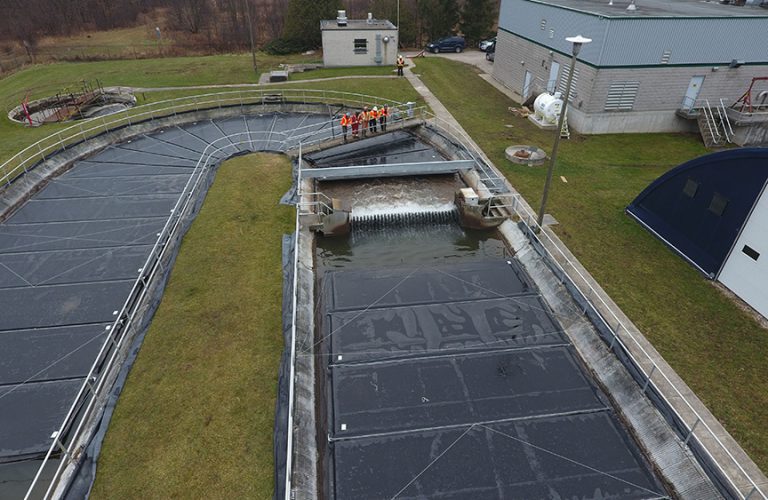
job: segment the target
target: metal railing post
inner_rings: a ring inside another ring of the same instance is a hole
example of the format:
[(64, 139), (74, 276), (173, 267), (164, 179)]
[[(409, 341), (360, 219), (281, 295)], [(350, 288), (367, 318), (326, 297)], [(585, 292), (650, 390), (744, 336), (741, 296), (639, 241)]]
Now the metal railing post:
[(697, 418), (690, 430), (684, 441), (684, 445), (687, 445), (690, 439), (694, 434), (696, 428), (700, 422), (700, 417), (697, 417)]
[(654, 364), (651, 370), (647, 376), (645, 383), (642, 390), (644, 394), (645, 393), (648, 387), (651, 382), (651, 379), (657, 368), (657, 365)]

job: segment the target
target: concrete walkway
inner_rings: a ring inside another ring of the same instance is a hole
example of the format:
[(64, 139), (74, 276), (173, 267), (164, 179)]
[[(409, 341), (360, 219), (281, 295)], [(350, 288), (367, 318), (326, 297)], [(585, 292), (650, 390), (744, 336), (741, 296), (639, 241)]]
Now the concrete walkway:
[[(695, 394), (655, 349), (633, 322), (629, 319), (549, 227), (543, 227), (540, 240), (573, 281), (602, 315), (612, 321), (611, 327), (616, 328), (618, 337), (632, 355), (643, 368), (664, 398), (689, 428), (694, 428), (694, 435), (718, 464), (735, 483), (742, 498), (768, 498), (768, 479), (740, 446)], [(420, 58), (408, 57), (404, 75), (432, 109), (438, 120), (459, 132), (469, 145), (477, 151), (502, 179), (506, 179), (448, 110), (414, 72)], [(516, 94), (486, 75), (489, 83), (516, 102)], [(521, 212), (536, 213), (520, 195)], [(512, 193), (519, 194), (507, 181), (507, 185)], [(472, 63), (472, 59), (466, 57), (462, 61)], [(462, 54), (455, 54), (449, 59), (456, 59)], [(752, 482), (761, 490), (757, 492)]]

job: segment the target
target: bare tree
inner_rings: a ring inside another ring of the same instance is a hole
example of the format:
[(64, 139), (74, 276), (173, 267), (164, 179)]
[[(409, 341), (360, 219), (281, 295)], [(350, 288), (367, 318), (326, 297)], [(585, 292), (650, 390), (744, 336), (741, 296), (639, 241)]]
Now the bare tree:
[(169, 6), (176, 21), (176, 27), (194, 34), (199, 33), (205, 26), (210, 13), (210, 7), (209, 0), (169, 0)]

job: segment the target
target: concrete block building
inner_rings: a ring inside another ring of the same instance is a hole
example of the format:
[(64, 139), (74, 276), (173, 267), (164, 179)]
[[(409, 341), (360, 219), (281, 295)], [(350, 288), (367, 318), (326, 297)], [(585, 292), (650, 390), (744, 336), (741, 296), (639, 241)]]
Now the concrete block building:
[(398, 48), (397, 37), (398, 33), (397, 28), (390, 21), (374, 19), (372, 15), (368, 13), (368, 19), (360, 20), (347, 19), (344, 11), (339, 11), (339, 16), (334, 20), (321, 20), (321, 27), (324, 65), (328, 67), (388, 65), (393, 67), (396, 61)]
[(580, 35), (590, 38), (594, 41), (583, 47), (578, 57), (568, 115), (570, 126), (582, 133), (667, 132), (695, 130), (696, 122), (685, 114), (708, 99), (714, 105), (722, 99), (726, 106), (733, 104), (747, 89), (753, 77), (768, 76), (768, 11), (755, 3), (738, 6), (714, 1), (684, 0), (502, 0), (493, 76), (520, 96), (521, 102), (544, 91), (560, 91), (564, 94), (572, 48), (564, 37)]

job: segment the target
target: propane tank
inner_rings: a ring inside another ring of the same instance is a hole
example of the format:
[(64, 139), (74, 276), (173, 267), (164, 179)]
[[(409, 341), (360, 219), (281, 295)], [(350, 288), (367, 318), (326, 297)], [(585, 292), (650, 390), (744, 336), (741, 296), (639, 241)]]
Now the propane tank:
[(563, 103), (559, 92), (555, 92), (554, 95), (547, 93), (540, 94), (534, 101), (534, 111), (537, 118), (542, 122), (552, 124), (556, 124), (562, 108)]

